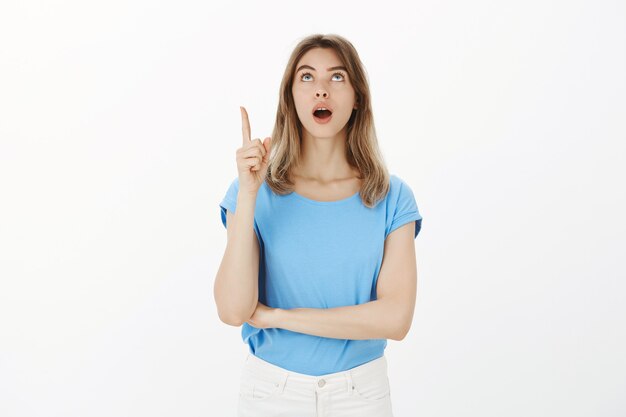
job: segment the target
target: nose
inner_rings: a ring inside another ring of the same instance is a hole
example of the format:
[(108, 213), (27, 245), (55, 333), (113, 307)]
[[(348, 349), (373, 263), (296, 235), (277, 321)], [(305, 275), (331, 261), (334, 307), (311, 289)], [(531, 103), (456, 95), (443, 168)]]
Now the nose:
[(328, 93), (325, 91), (321, 89), (316, 91), (316, 98), (318, 98), (322, 97), (326, 98), (328, 97)]

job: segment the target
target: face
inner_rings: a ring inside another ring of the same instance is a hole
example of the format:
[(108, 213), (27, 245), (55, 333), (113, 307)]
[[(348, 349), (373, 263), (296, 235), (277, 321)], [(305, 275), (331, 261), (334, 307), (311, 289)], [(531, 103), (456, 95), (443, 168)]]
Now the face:
[[(353, 110), (356, 106), (355, 101), (356, 96), (345, 68), (334, 50), (330, 48), (313, 48), (305, 53), (298, 62), (292, 88), (292, 92), (298, 116), (305, 130), (312, 136), (318, 138), (333, 138), (345, 128)], [(314, 113), (315, 108), (322, 105), (331, 111), (330, 117), (318, 118), (316, 114), (324, 117), (324, 113)]]

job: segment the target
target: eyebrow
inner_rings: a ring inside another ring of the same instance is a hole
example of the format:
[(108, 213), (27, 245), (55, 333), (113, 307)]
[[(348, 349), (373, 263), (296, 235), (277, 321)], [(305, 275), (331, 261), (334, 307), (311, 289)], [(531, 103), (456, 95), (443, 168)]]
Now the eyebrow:
[[(346, 71), (347, 73), (347, 69), (343, 66), (335, 66), (333, 67), (327, 68), (327, 71), (331, 71), (340, 69)], [(315, 68), (312, 67), (308, 65), (301, 65), (297, 70), (296, 72), (298, 72), (303, 69), (310, 69), (314, 71), (316, 71)]]

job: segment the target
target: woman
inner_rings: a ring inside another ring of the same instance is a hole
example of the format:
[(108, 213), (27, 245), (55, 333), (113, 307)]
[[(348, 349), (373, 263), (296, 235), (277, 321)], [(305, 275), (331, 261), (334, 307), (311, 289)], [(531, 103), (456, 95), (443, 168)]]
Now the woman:
[(220, 204), (222, 222), (227, 229), (228, 243), (215, 280), (214, 293), (220, 319), (230, 325), (242, 326), (242, 339), (250, 348), (241, 376), (238, 416), (393, 416), (385, 350), (387, 339), (402, 340), (410, 328), (414, 310), (417, 280), (414, 241), (421, 227), (421, 218), (411, 189), (401, 178), (387, 172), (376, 138), (367, 79), (359, 56), (351, 43), (339, 35), (316, 35), (305, 37), (293, 50), (283, 77), (275, 126), (271, 137), (251, 140), (247, 111), (241, 107), (243, 144), (236, 154), (238, 177), (234, 179)]

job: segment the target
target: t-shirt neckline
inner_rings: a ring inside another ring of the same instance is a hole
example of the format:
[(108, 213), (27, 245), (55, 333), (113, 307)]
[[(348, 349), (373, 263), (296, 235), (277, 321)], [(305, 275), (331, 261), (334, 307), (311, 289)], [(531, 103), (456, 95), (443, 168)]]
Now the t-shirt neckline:
[(288, 194), (298, 199), (306, 202), (311, 204), (320, 205), (334, 205), (346, 203), (360, 197), (360, 192), (358, 191), (354, 194), (348, 197), (338, 200), (328, 201), (324, 201), (314, 200), (301, 195), (294, 191)]

